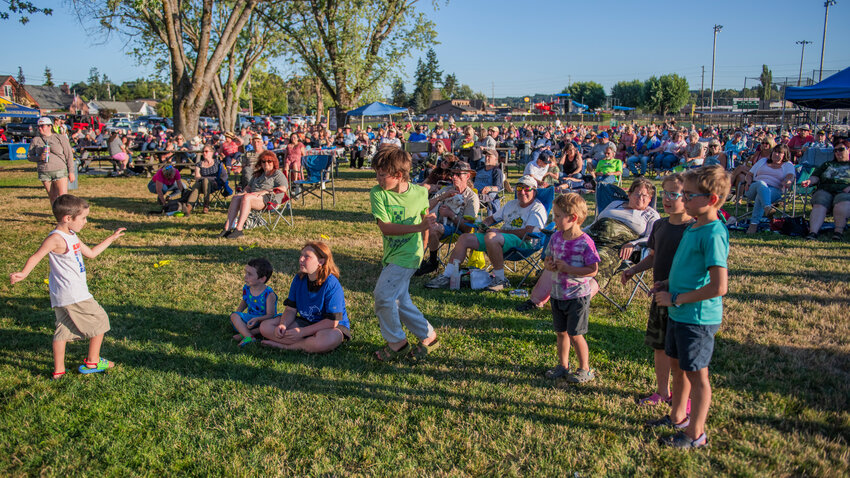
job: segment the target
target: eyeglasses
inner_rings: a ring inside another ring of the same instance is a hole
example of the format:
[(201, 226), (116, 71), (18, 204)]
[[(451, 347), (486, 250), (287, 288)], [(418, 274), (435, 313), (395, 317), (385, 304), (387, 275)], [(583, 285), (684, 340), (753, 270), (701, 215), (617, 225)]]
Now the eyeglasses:
[(708, 197), (712, 195), (709, 193), (687, 193), (683, 195), (684, 199), (686, 202), (694, 199), (698, 197)]
[(682, 197), (683, 197), (683, 193), (675, 192), (664, 191), (663, 190), (662, 195), (665, 199), (673, 200), (677, 200)]

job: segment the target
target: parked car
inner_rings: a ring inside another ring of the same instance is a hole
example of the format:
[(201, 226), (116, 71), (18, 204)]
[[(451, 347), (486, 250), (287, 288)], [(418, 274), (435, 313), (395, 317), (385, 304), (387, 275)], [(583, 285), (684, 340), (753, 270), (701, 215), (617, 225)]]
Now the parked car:
[(36, 135), (38, 130), (37, 123), (39, 118), (35, 117), (31, 118), (24, 118), (18, 122), (11, 122), (6, 125), (6, 135), (9, 140), (16, 142), (24, 138), (32, 138)]
[(96, 115), (68, 115), (66, 118), (66, 123), (70, 128), (72, 133), (81, 130), (90, 129), (96, 133), (100, 133), (106, 125), (100, 117)]
[(199, 118), (199, 128), (210, 128), (214, 130), (219, 130), (219, 120), (209, 117), (205, 117), (203, 116)]

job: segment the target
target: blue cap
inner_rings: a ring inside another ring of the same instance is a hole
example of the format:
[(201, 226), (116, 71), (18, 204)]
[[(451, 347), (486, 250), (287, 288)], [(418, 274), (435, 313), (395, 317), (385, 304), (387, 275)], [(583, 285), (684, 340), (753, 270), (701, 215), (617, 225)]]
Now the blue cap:
[(607, 132), (604, 131), (600, 133), (599, 132), (598, 137), (603, 138), (608, 138), (609, 136)]

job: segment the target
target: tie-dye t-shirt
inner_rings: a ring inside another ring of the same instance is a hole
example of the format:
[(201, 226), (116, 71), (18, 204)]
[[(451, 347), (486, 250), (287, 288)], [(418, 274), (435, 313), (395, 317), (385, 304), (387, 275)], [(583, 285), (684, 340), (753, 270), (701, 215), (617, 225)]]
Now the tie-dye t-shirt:
[[(547, 247), (546, 256), (554, 259), (563, 261), (572, 267), (584, 267), (601, 261), (598, 254), (593, 240), (585, 233), (575, 239), (569, 240), (564, 238), (562, 233), (558, 231), (552, 235)], [(551, 294), (553, 298), (560, 300), (573, 299), (590, 295), (592, 277), (576, 277), (566, 273), (556, 272)]]

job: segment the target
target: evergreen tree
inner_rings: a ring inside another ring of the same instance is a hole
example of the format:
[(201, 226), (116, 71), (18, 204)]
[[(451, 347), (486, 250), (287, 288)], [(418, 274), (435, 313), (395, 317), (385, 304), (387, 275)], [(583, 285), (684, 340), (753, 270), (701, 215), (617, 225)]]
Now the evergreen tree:
[(45, 80), (43, 84), (45, 86), (51, 86), (49, 87), (55, 86), (53, 79), (52, 72), (49, 67), (45, 67), (44, 74)]
[(393, 82), (391, 90), (391, 101), (393, 105), (407, 105), (409, 100), (404, 88), (404, 84), (401, 78), (396, 77)]
[(759, 97), (761, 100), (768, 101), (771, 99), (772, 83), (772, 74), (771, 70), (766, 66), (768, 65), (763, 65), (762, 73), (759, 77), (761, 84), (758, 88), (759, 93)]
[(452, 74), (447, 74), (443, 82), (442, 92), (442, 96), (446, 99), (454, 99), (458, 96), (456, 96), (459, 84), (456, 76), (453, 72)]

